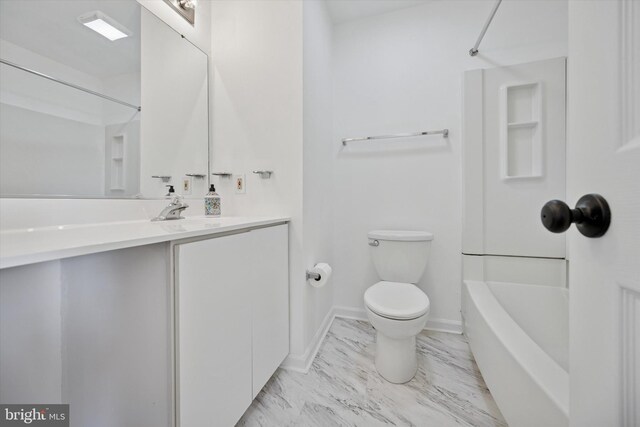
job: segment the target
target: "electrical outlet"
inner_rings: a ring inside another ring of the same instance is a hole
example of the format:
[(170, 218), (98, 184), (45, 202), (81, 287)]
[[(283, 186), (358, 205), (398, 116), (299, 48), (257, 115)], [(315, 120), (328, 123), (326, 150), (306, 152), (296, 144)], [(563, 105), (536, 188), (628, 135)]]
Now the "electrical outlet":
[(182, 185), (181, 192), (184, 195), (190, 195), (192, 191), (192, 182), (190, 177), (183, 177), (182, 181)]
[(245, 175), (243, 174), (237, 174), (239, 175), (234, 175), (234, 179), (235, 193), (238, 194), (245, 194), (246, 192), (246, 182)]

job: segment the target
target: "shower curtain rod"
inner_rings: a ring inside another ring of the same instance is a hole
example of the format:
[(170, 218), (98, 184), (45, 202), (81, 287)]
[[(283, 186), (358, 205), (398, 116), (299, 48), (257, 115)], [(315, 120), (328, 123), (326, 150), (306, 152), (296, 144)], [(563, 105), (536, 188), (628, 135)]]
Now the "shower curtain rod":
[(35, 75), (55, 82), (102, 98), (137, 110), (137, 111), (141, 111), (141, 107), (137, 106), (88, 89), (82, 87), (50, 76), (28, 68), (19, 65), (6, 60), (0, 58), (0, 63), (10, 66)]
[(472, 47), (469, 51), (470, 56), (476, 56), (478, 53), (478, 48), (486, 32), (496, 13), (502, 1), (503, 0), (497, 0), (491, 12), (489, 17), (486, 22), (473, 48)]

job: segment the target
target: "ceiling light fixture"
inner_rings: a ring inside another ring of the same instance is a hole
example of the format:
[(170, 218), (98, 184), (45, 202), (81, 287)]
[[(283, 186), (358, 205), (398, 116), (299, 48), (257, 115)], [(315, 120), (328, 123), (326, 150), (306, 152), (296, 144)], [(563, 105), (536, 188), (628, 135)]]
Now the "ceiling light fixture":
[(198, 1), (196, 0), (178, 0), (179, 5), (183, 8), (186, 9), (195, 9), (197, 5)]
[(198, 4), (198, 0), (164, 0), (169, 6), (191, 24), (195, 26), (195, 11)]
[(120, 24), (112, 18), (100, 11), (94, 11), (82, 15), (78, 17), (78, 21), (82, 24), (106, 38), (112, 41), (128, 37), (132, 34), (127, 28)]

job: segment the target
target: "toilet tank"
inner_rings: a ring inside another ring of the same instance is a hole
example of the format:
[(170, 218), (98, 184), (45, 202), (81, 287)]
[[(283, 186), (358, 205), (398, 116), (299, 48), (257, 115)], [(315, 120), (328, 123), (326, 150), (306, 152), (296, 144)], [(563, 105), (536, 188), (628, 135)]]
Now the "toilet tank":
[(369, 242), (373, 263), (381, 280), (394, 282), (417, 283), (423, 275), (427, 263), (431, 241), (433, 238), (433, 234), (423, 231), (407, 231), (375, 230), (368, 233)]

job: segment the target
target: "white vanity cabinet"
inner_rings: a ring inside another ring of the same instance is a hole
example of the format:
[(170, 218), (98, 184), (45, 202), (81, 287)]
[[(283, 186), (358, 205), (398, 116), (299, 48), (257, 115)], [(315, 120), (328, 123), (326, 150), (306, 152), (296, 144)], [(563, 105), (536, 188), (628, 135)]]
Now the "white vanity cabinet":
[(176, 394), (178, 427), (221, 426), (233, 426), (249, 406), (254, 398), (289, 352), (288, 249), (288, 226), (283, 224), (192, 242), (175, 245)]

